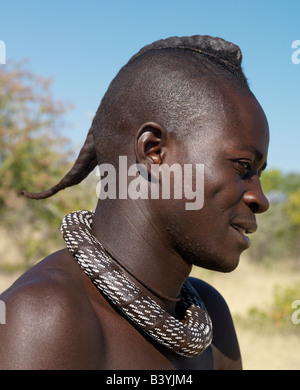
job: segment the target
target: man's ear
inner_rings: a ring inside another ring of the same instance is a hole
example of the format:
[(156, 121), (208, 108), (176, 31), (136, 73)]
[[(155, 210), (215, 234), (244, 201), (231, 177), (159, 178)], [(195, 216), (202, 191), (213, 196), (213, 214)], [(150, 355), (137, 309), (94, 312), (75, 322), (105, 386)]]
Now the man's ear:
[(146, 165), (149, 173), (151, 169), (151, 164), (155, 163), (159, 165), (163, 162), (164, 154), (164, 146), (166, 139), (167, 132), (162, 126), (156, 123), (152, 122), (147, 122), (140, 127), (137, 134), (135, 142), (135, 147), (136, 159), (137, 163)]

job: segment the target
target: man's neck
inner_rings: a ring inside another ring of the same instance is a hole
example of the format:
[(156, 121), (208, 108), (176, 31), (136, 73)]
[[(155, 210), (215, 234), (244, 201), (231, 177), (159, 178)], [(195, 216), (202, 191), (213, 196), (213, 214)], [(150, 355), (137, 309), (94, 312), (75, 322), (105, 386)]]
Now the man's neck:
[(154, 223), (148, 210), (142, 207), (142, 202), (123, 200), (111, 200), (107, 199), (104, 201), (100, 201), (96, 210), (92, 227), (93, 233), (96, 236), (106, 249), (124, 268), (135, 281), (139, 282), (151, 292), (154, 292), (160, 303), (171, 310), (174, 305), (174, 299), (179, 296), (183, 284), (190, 272), (191, 266), (184, 261), (171, 247), (167, 241), (167, 237), (161, 231), (160, 226)]

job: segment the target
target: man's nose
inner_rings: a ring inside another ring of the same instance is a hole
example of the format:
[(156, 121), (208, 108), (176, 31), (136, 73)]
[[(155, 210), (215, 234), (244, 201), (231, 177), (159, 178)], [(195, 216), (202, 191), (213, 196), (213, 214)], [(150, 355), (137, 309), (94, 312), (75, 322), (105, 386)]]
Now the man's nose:
[(260, 181), (259, 176), (256, 175), (251, 178), (251, 183), (249, 183), (249, 187), (243, 196), (243, 200), (254, 213), (262, 213), (268, 210), (269, 206), (269, 202), (262, 189)]

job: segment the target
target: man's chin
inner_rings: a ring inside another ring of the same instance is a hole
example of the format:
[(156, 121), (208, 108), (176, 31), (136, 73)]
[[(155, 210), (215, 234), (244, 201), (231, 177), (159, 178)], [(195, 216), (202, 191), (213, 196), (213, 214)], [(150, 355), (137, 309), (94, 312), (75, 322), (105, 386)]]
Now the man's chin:
[(239, 255), (235, 257), (231, 256), (230, 258), (223, 258), (225, 257), (219, 258), (212, 258), (199, 265), (200, 267), (214, 271), (224, 273), (229, 273), (235, 270), (239, 264), (240, 259), (240, 255)]
[(223, 251), (214, 249), (210, 250), (206, 248), (197, 247), (198, 250), (188, 250), (181, 248), (178, 251), (185, 261), (198, 267), (214, 271), (225, 273), (231, 272), (236, 269), (239, 263), (242, 251), (230, 248), (226, 252), (223, 247)]

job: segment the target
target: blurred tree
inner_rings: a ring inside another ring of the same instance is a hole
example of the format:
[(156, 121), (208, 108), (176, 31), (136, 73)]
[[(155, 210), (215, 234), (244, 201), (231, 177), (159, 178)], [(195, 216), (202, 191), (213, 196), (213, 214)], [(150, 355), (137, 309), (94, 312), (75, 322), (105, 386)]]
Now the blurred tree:
[[(51, 93), (51, 80), (37, 76), (26, 70), (24, 64), (7, 65), (0, 67), (0, 212), (1, 222), (0, 227), (8, 235), (7, 239), (12, 239), (12, 243), (20, 249), (21, 258), (30, 264), (46, 254), (60, 242), (59, 226), (64, 215), (68, 212), (78, 208), (88, 208), (94, 202), (96, 197), (92, 187), (86, 185), (72, 191), (66, 190), (52, 198), (42, 201), (29, 200), (18, 195), (19, 190), (26, 189), (30, 191), (37, 192), (52, 186), (60, 180), (70, 168), (74, 154), (72, 142), (61, 135), (61, 130), (64, 125), (64, 115), (71, 105), (54, 100)], [(83, 198), (91, 200), (83, 203)]]
[(282, 260), (293, 260), (294, 265), (300, 266), (300, 173), (291, 173), (285, 174), (277, 170), (271, 170), (263, 173), (261, 181), (263, 189), (270, 201), (270, 208), (265, 214), (257, 215), (258, 227), (258, 232), (253, 235), (253, 243), (248, 252), (251, 259), (269, 264)]
[(67, 141), (56, 131), (62, 126), (62, 117), (66, 110), (67, 106), (53, 100), (50, 91), (51, 80), (38, 77), (27, 71), (21, 65), (7, 66), (1, 67), (0, 78), (0, 206), (2, 211), (4, 206), (10, 206), (9, 194), (13, 191), (17, 192), (22, 189), (29, 188), (39, 191), (46, 187), (51, 185), (56, 178), (62, 175), (67, 165), (70, 152), (66, 151)]
[(265, 193), (268, 194), (272, 191), (280, 192), (283, 194), (288, 194), (297, 191), (300, 187), (300, 174), (295, 172), (288, 173), (284, 174), (284, 173), (276, 169), (272, 169), (267, 171), (262, 174), (261, 181), (262, 187)]
[(299, 186), (297, 191), (295, 191), (290, 194), (286, 203), (285, 210), (290, 219), (291, 223), (292, 230), (294, 237), (294, 247), (295, 257), (297, 261), (297, 262), (300, 266), (300, 186)]
[(273, 169), (275, 170), (270, 170), (263, 173), (261, 177), (261, 182), (263, 190), (266, 194), (270, 193), (272, 191), (282, 190), (283, 178), (283, 174), (278, 170)]
[(286, 211), (289, 216), (296, 231), (298, 236), (300, 237), (300, 189), (299, 187), (298, 191), (293, 192), (289, 195), (288, 200), (286, 206)]

